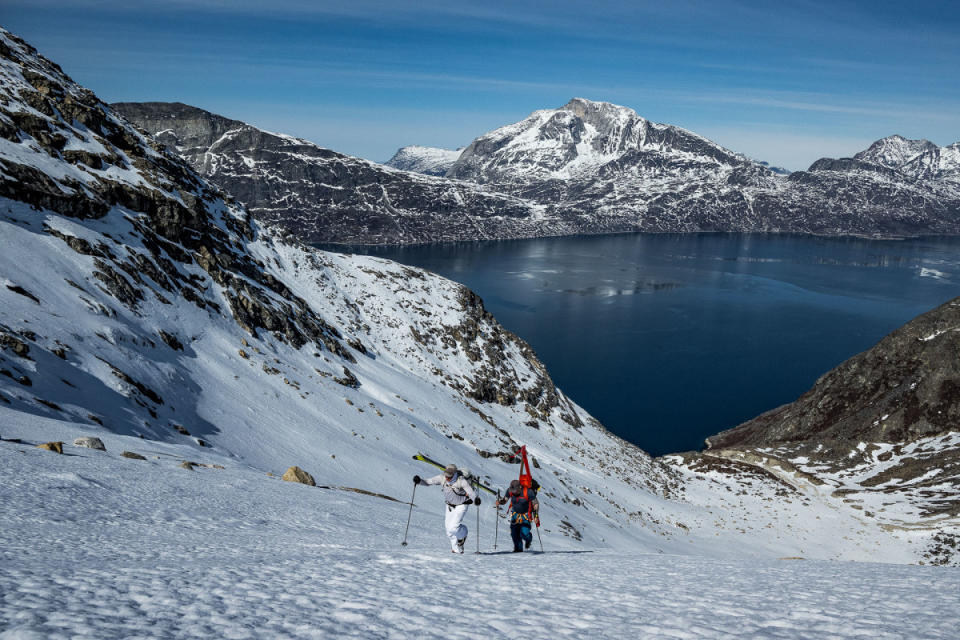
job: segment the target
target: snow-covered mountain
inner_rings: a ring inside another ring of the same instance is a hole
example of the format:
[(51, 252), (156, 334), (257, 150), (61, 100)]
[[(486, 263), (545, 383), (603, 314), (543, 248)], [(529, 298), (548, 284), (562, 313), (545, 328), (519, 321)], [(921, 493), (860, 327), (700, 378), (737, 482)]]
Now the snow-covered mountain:
[(959, 188), (956, 183), (960, 182), (960, 142), (942, 148), (928, 140), (911, 140), (895, 135), (877, 141), (867, 149), (855, 155), (855, 159), (881, 165), (897, 171), (918, 181), (947, 183), (951, 188)]
[(754, 210), (749, 194), (758, 188), (776, 192), (783, 183), (775, 173), (759, 164), (679, 127), (650, 122), (626, 107), (576, 98), (560, 108), (536, 111), (523, 121), (497, 129), (472, 141), (448, 173), (448, 177), (471, 181), (542, 204), (547, 216), (568, 220), (583, 232), (649, 231), (766, 230), (770, 228), (770, 212)]
[(823, 222), (819, 228), (810, 228), (814, 232), (833, 233), (870, 228), (872, 232), (884, 235), (957, 234), (960, 217), (960, 144), (940, 148), (926, 140), (907, 140), (897, 135), (880, 140), (851, 158), (824, 158), (817, 161), (806, 171), (794, 172), (788, 176), (789, 188), (780, 195), (778, 204), (786, 216), (810, 216)]
[[(616, 530), (630, 522), (626, 512), (607, 503), (588, 507), (584, 472), (610, 479), (627, 505), (636, 491), (658, 496), (670, 493), (672, 471), (609, 433), (557, 389), (527, 344), (498, 325), (470, 290), (432, 274), (381, 260), (318, 252), (268, 232), (177, 158), (140, 133), (24, 43), (3, 32), (0, 161), (0, 277), (0, 403), (15, 412), (57, 419), (86, 429), (180, 443), (199, 454), (209, 449), (264, 470), (280, 470), (296, 462), (335, 484), (360, 483), (370, 489), (407, 485), (418, 464), (410, 456), (418, 451), (467, 464), (491, 478), (514, 469), (501, 461), (521, 442), (529, 443), (537, 459), (553, 471), (546, 492), (571, 512), (554, 520), (582, 521), (576, 512), (604, 513)], [(611, 475), (614, 468), (631, 470), (620, 479)]]
[(629, 188), (636, 181), (670, 183), (727, 180), (735, 170), (739, 170), (737, 182), (745, 182), (749, 176), (759, 183), (771, 182), (768, 172), (757, 163), (723, 148), (702, 137), (680, 128), (651, 122), (639, 116), (632, 109), (608, 103), (575, 98), (561, 108), (535, 112), (523, 121), (497, 129), (476, 139), (465, 149), (447, 175), (483, 184), (492, 183), (505, 190), (522, 195), (539, 196), (545, 183), (557, 184), (559, 200), (614, 177), (619, 178), (618, 187)]
[(281, 225), (306, 242), (397, 244), (503, 237), (527, 237), (544, 233), (551, 235), (563, 233), (563, 227), (541, 220), (536, 207), (525, 200), (493, 192), (473, 184), (427, 176), (393, 168), (335, 152), (291, 136), (264, 131), (253, 126), (180, 103), (123, 103), (112, 105), (113, 109), (186, 159), (195, 171), (227, 191), (263, 223)]
[[(577, 98), (558, 109), (538, 111), (522, 121), (483, 135), (468, 146), (447, 176), (471, 181), (544, 204), (547, 216), (587, 220), (597, 229), (658, 231), (768, 231), (831, 234), (863, 234), (894, 235), (960, 232), (960, 193), (953, 182), (925, 177), (951, 175), (952, 146), (941, 150), (930, 143), (890, 139), (875, 144), (862, 158), (818, 161), (807, 171), (784, 175), (679, 127), (650, 122), (625, 107)], [(898, 158), (937, 167), (936, 172), (908, 172), (879, 162), (893, 162)]]
[(462, 153), (463, 148), (452, 150), (440, 148), (413, 145), (400, 148), (385, 164), (397, 169), (436, 176), (444, 176)]
[[(411, 475), (431, 470), (410, 457), (419, 452), (472, 469), (487, 482), (500, 487), (517, 472), (506, 460), (520, 443), (529, 445), (541, 488), (544, 542), (557, 550), (696, 554), (726, 558), (799, 556), (824, 559), (954, 562), (955, 517), (929, 516), (906, 496), (878, 520), (808, 475), (781, 473), (779, 467), (707, 453), (656, 459), (609, 433), (556, 387), (527, 344), (501, 327), (471, 291), (431, 273), (382, 260), (315, 251), (264, 227), (157, 142), (145, 136), (17, 37), (0, 30), (0, 445), (0, 503), (7, 526), (0, 530), (4, 563), (30, 578), (50, 568), (37, 552), (73, 540), (84, 549), (102, 533), (82, 517), (104, 506), (123, 530), (108, 545), (138, 539), (137, 522), (167, 541), (201, 520), (219, 559), (231, 554), (219, 541), (238, 535), (237, 548), (265, 554), (257, 522), (270, 532), (288, 526), (313, 532), (315, 542), (294, 535), (298, 548), (352, 545), (350, 531), (363, 533), (362, 548), (395, 549), (403, 513)], [(301, 494), (316, 510), (288, 522), (272, 501), (283, 491), (307, 491), (301, 486), (277, 486), (264, 472), (279, 473), (294, 463), (313, 474), (326, 493)], [(443, 549), (442, 502), (436, 493), (417, 496), (418, 553)], [(183, 499), (183, 479), (166, 479), (181, 461), (203, 463), (189, 498)], [(53, 454), (24, 446), (62, 439), (72, 455), (45, 462)], [(32, 509), (44, 491), (72, 504), (66, 511)], [(80, 435), (101, 437), (108, 451), (93, 452), (68, 444)], [(235, 489), (244, 518), (225, 515), (224, 499)], [(368, 523), (357, 513), (374, 513), (384, 522)], [(188, 519), (177, 515), (184, 499), (191, 507)], [(150, 457), (131, 462), (122, 449)], [(925, 452), (950, 443), (924, 442)]]
[(911, 140), (898, 135), (893, 135), (876, 141), (867, 149), (857, 153), (854, 158), (861, 161), (874, 163), (894, 169), (901, 170), (919, 155), (938, 149), (937, 145), (925, 139), (917, 140)]

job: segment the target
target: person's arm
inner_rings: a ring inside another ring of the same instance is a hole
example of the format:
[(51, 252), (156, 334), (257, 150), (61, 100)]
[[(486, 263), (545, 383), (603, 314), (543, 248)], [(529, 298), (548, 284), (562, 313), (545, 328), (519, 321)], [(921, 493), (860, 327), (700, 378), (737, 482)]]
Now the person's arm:
[(476, 503), (478, 497), (476, 492), (471, 485), (471, 483), (461, 476), (458, 480), (458, 484), (465, 492), (468, 498)]
[(429, 478), (421, 478), (421, 484), (428, 485), (437, 485), (442, 484), (444, 478), (443, 474), (442, 474)]

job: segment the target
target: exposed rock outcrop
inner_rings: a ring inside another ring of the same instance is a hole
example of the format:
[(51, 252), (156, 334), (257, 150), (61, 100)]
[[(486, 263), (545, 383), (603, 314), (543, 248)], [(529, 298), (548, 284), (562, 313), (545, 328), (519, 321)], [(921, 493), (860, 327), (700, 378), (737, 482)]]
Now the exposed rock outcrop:
[(281, 478), (283, 481), (292, 482), (303, 484), (310, 486), (317, 486), (313, 476), (297, 466), (292, 466), (284, 472)]

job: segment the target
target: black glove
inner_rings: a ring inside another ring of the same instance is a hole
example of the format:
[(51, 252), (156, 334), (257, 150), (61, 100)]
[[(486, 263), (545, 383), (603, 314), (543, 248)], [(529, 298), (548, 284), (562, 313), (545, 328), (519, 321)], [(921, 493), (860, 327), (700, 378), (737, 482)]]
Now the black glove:
[(421, 479), (419, 475), (415, 475), (413, 478), (413, 479), (414, 484), (419, 484), (421, 481)]
[(478, 497), (474, 500), (474, 504), (479, 506), (481, 504), (481, 500), (480, 497)]
[(473, 500), (468, 498), (468, 499), (465, 500), (463, 504), (468, 505), (473, 504), (474, 502)]

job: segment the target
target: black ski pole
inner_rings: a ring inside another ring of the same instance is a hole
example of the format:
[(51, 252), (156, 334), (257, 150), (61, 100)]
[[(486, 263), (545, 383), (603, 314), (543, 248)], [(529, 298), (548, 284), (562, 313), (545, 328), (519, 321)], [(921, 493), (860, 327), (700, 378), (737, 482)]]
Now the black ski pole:
[(407, 535), (412, 514), (412, 509), (414, 505), (414, 501), (417, 485), (415, 482), (414, 486), (410, 504), (410, 508), (408, 514), (408, 518), (402, 543), (402, 546), (407, 546)]
[(541, 553), (543, 553), (543, 550), (542, 539), (540, 535), (539, 528), (539, 523), (537, 523), (536, 530), (539, 543), (539, 544), (541, 548)]
[[(477, 549), (476, 554), (480, 554), (480, 542), (479, 538), (480, 524), (480, 511), (479, 506), (474, 505), (477, 513), (477, 533), (476, 537), (477, 545)], [(475, 492), (478, 500), (480, 496), (479, 493), (479, 487), (477, 482), (475, 480)]]
[(497, 497), (495, 505), (496, 507), (496, 512), (495, 535), (494, 550), (498, 549), (497, 548), (498, 529), (500, 516), (499, 515), (500, 500), (501, 496), (498, 488), (497, 493)]

